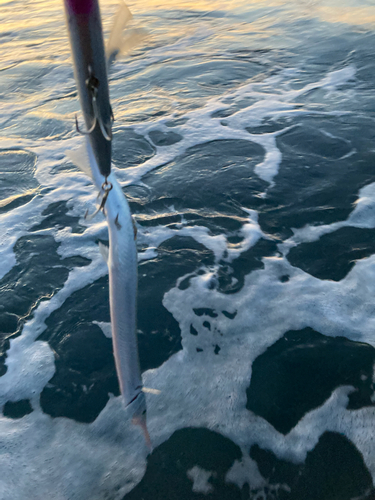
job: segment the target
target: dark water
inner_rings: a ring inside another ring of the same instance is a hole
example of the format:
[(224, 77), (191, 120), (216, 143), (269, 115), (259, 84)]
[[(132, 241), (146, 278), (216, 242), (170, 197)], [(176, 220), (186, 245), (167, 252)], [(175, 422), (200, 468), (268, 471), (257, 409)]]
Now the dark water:
[[(265, 0), (256, 2), (160, 4), (156, 2), (131, 5), (134, 26), (148, 29), (148, 36), (130, 55), (116, 62), (111, 71), (111, 98), (116, 119), (113, 144), (115, 169), (137, 222), (139, 259), (138, 334), (140, 360), (145, 386), (160, 392), (147, 395), (149, 431), (155, 448), (150, 455), (122, 405), (114, 365), (110, 335), (107, 272), (96, 245), (109, 237), (101, 214), (90, 222), (82, 218), (87, 208), (93, 212), (97, 195), (89, 180), (66, 159), (64, 152), (81, 144), (72, 126), (78, 107), (61, 2), (21, 4), (15, 0), (2, 5), (0, 88), (0, 408), (0, 499), (157, 499), (347, 500), (375, 498), (374, 406), (375, 316), (375, 170), (374, 43), (375, 9), (371, 1), (313, 1), (289, 2)], [(101, 3), (106, 34), (116, 4)]]

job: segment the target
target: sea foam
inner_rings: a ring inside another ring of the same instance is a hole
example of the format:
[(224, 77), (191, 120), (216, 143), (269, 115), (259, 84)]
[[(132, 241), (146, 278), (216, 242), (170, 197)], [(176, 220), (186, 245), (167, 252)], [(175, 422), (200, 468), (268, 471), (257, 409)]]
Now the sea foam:
[[(226, 479), (242, 486), (246, 481), (256, 488), (264, 484), (256, 465), (247, 454), (251, 445), (257, 443), (280, 457), (296, 463), (301, 463), (326, 429), (344, 433), (360, 450), (371, 473), (375, 477), (371, 438), (374, 430), (374, 408), (363, 408), (354, 412), (346, 409), (349, 387), (338, 388), (322, 406), (308, 413), (287, 436), (280, 434), (268, 422), (246, 409), (246, 389), (249, 385), (253, 361), (288, 330), (310, 327), (331, 336), (344, 335), (351, 339), (375, 344), (373, 310), (375, 259), (371, 257), (357, 263), (347, 277), (339, 283), (319, 280), (290, 265), (285, 256), (288, 248), (303, 241), (312, 241), (341, 224), (373, 227), (374, 188), (372, 184), (362, 189), (355, 207), (348, 220), (330, 226), (310, 227), (295, 231), (293, 237), (279, 247), (284, 255), (262, 259), (265, 267), (246, 276), (243, 288), (234, 295), (221, 294), (212, 284), (220, 261), (231, 263), (262, 238), (270, 238), (260, 229), (257, 211), (242, 207), (245, 220), (236, 234), (212, 235), (206, 226), (189, 226), (183, 219), (178, 227), (145, 227), (138, 221), (141, 260), (154, 258), (162, 242), (176, 235), (191, 237), (214, 253), (216, 265), (191, 278), (189, 286), (183, 290), (176, 285), (164, 295), (163, 304), (177, 321), (181, 330), (182, 348), (158, 368), (143, 373), (145, 386), (159, 390), (159, 394), (146, 394), (148, 409), (148, 426), (155, 447), (166, 441), (176, 430), (186, 427), (205, 427), (223, 434), (240, 446), (244, 454), (242, 462), (235, 462)], [(73, 233), (70, 227), (44, 229), (42, 234), (51, 234), (60, 245), (58, 251), (61, 256), (79, 255), (92, 260), (88, 266), (72, 270), (63, 288), (51, 297), (42, 301), (23, 327), (21, 335), (11, 340), (6, 362), (7, 372), (0, 380), (0, 404), (30, 398), (34, 411), (18, 420), (0, 417), (1, 469), (0, 497), (5, 500), (52, 498), (57, 499), (120, 499), (140, 481), (145, 471), (147, 451), (140, 433), (130, 422), (120, 398), (111, 397), (104, 409), (92, 424), (83, 424), (64, 418), (53, 418), (41, 412), (38, 397), (55, 372), (53, 352), (47, 343), (35, 340), (46, 329), (45, 320), (75, 292), (107, 273), (96, 246), (96, 239), (106, 239), (106, 228), (101, 215), (90, 224), (82, 218), (87, 208), (94, 210), (96, 193), (83, 173), (65, 170), (64, 151), (76, 147), (80, 140), (66, 138), (33, 142), (19, 138), (16, 146), (34, 152), (38, 158), (35, 176), (44, 192), (28, 203), (0, 216), (0, 234), (1, 276), (5, 276), (16, 263), (13, 249), (16, 241), (44, 219), (43, 211), (58, 200), (68, 203), (71, 215), (81, 217), (82, 233)], [(276, 138), (291, 128), (285, 127), (271, 133), (250, 133), (247, 128), (259, 125), (265, 117), (293, 117), (310, 112), (295, 103), (295, 99), (315, 89), (331, 90), (354, 80), (355, 68), (349, 65), (297, 90), (278, 90), (279, 83), (288, 77), (287, 73), (260, 83), (252, 82), (231, 89), (221, 96), (210, 99), (200, 108), (132, 125), (133, 130), (151, 142), (150, 131), (168, 132), (170, 121), (183, 118), (183, 122), (172, 129), (183, 138), (170, 146), (155, 146), (155, 155), (141, 165), (115, 171), (124, 186), (141, 181), (145, 174), (171, 161), (198, 144), (227, 139), (241, 139), (259, 144), (264, 149), (264, 157), (254, 172), (271, 186), (276, 182), (281, 160)], [(208, 471), (194, 469), (189, 472), (193, 489), (207, 492)], [(256, 100), (252, 103), (222, 119), (215, 114), (230, 107), (230, 103), (249, 97)], [(155, 49), (143, 63), (146, 67), (166, 53)], [(195, 314), (198, 307), (215, 310), (215, 317)], [(14, 147), (14, 141), (2, 138), (0, 145), (4, 149)], [(235, 246), (228, 244), (228, 237), (241, 236), (241, 242)], [(108, 324), (97, 323), (109, 337)], [(178, 43), (168, 51), (182, 50)], [(286, 275), (290, 278), (285, 284), (280, 278)], [(189, 333), (192, 325), (199, 335)]]

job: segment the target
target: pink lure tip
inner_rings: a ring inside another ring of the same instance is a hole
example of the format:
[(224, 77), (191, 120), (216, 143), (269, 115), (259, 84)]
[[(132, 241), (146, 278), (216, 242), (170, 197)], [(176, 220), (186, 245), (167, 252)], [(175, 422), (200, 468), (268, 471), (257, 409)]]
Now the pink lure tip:
[(91, 12), (94, 6), (96, 0), (65, 0), (71, 12), (78, 15), (83, 15), (81, 14), (87, 15)]

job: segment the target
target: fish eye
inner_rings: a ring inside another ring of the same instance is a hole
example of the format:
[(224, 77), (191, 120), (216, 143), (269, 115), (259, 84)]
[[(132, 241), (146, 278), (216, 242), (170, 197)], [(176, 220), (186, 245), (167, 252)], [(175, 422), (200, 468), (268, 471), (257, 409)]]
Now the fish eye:
[(142, 415), (145, 415), (146, 414), (146, 410), (145, 409), (142, 413)]

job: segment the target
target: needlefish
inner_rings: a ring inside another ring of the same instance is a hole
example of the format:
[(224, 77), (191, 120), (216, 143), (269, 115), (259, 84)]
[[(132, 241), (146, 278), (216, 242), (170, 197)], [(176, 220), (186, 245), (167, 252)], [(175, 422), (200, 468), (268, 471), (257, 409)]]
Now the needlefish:
[(100, 244), (100, 250), (108, 265), (110, 310), (114, 356), (121, 394), (125, 403), (132, 415), (132, 422), (141, 427), (148, 447), (152, 449), (151, 442), (146, 423), (146, 402), (143, 388), (139, 361), (136, 328), (137, 259), (135, 236), (135, 228), (129, 206), (120, 186), (111, 170), (111, 129), (113, 116), (110, 104), (107, 77), (107, 63), (120, 48), (121, 43), (126, 49), (133, 45), (135, 40), (140, 38), (139, 33), (133, 34), (119, 44), (120, 38), (116, 32), (121, 30), (132, 16), (124, 3), (117, 15), (107, 48), (107, 57), (105, 55), (99, 8), (97, 0), (64, 0), (65, 4), (74, 64), (74, 72), (81, 104), (87, 127), (85, 144), (77, 150), (66, 152), (67, 156), (92, 179), (99, 192), (102, 200), (98, 210), (103, 210), (108, 224), (109, 240), (109, 248)]
[[(136, 328), (137, 263), (136, 232), (129, 206), (124, 194), (113, 172), (105, 180), (98, 167), (90, 141), (86, 140), (84, 144), (79, 149), (65, 152), (68, 158), (91, 178), (98, 189), (102, 200), (100, 207), (104, 212), (108, 223), (109, 241), (109, 247), (99, 243), (99, 248), (102, 255), (107, 262), (109, 273), (109, 293), (113, 348), (116, 368), (121, 393), (125, 403), (132, 415), (132, 422), (141, 427), (144, 434), (147, 446), (152, 449), (151, 442), (146, 423), (146, 402), (143, 387), (139, 362)], [(146, 388), (145, 392), (158, 392)]]

